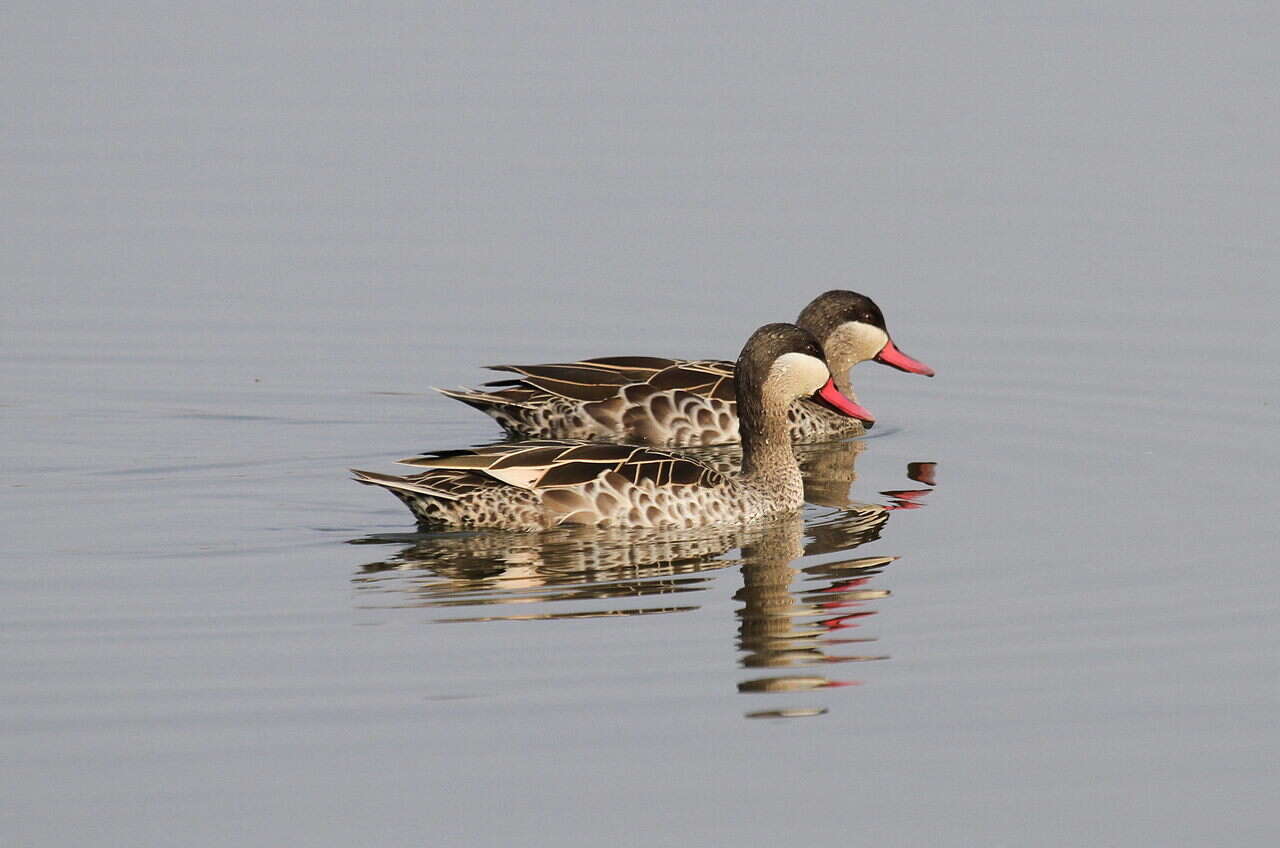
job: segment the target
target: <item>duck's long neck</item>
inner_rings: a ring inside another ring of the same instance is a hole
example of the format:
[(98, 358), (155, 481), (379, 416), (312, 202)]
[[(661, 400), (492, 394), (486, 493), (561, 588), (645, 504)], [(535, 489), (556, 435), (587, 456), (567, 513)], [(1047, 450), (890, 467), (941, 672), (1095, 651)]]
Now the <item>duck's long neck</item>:
[(744, 484), (762, 490), (773, 500), (781, 501), (786, 508), (799, 508), (803, 503), (803, 481), (792, 445), (786, 407), (745, 404), (739, 402), (740, 433), (743, 451), (742, 478)]

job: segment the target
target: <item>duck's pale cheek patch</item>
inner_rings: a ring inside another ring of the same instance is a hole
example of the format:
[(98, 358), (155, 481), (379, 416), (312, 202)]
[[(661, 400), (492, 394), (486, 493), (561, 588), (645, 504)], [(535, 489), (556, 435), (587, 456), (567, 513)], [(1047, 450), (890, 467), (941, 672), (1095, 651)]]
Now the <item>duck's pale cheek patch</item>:
[(766, 393), (793, 399), (814, 393), (824, 385), (830, 376), (827, 366), (822, 360), (807, 354), (796, 352), (790, 352), (778, 357), (771, 367), (764, 387)]
[(889, 340), (888, 334), (880, 328), (870, 324), (856, 321), (846, 321), (830, 334), (824, 343), (824, 347), (833, 364), (839, 359), (854, 364), (872, 359), (882, 350)]

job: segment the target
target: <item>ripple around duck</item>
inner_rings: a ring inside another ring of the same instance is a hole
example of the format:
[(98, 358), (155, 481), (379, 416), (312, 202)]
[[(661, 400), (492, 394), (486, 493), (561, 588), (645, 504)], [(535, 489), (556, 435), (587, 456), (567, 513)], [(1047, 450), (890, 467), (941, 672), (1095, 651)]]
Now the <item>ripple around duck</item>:
[[(399, 546), (390, 556), (365, 564), (353, 578), (359, 608), (397, 614), (419, 608), (437, 623), (515, 622), (598, 619), (699, 612), (706, 606), (716, 582), (736, 567), (742, 585), (731, 595), (735, 604), (737, 667), (756, 673), (738, 684), (737, 691), (754, 696), (807, 694), (855, 685), (861, 681), (829, 678), (816, 670), (832, 665), (889, 660), (887, 653), (849, 648), (874, 642), (876, 637), (845, 635), (876, 614), (892, 592), (877, 583), (897, 555), (828, 558), (881, 539), (895, 510), (920, 508), (930, 488), (886, 490), (887, 504), (858, 503), (849, 498), (854, 463), (865, 444), (849, 442), (802, 449), (807, 484), (819, 495), (804, 516), (743, 528), (672, 531), (582, 528), (561, 528), (536, 534), (493, 532), (383, 534), (351, 540), (353, 545)], [(827, 708), (804, 705), (748, 711), (748, 718), (782, 718), (822, 715)], [(932, 484), (935, 463), (911, 463), (906, 474), (917, 484)], [(713, 451), (722, 458), (733, 453), (723, 448)], [(476, 608), (475, 614), (454, 614)]]

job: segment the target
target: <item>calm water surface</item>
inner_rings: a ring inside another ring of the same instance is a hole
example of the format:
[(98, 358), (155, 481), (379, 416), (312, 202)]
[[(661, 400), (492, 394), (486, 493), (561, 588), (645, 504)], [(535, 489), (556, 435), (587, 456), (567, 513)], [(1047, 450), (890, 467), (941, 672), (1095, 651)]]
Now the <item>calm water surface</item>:
[[(2, 68), (13, 122), (5, 136), (0, 354), (0, 726), (5, 844), (620, 845), (1076, 845), (1275, 844), (1280, 590), (1270, 512), (1280, 499), (1276, 282), (1280, 261), (1280, 117), (1274, 12), (1262, 5), (1109, 7), (1035, 16), (997, 6), (813, 8), (485, 11), (459, 6), (298, 9), (265, 5), (186, 14), (22, 5)], [(490, 421), (428, 389), (484, 380), (481, 364), (613, 354), (732, 356), (755, 325), (793, 317), (814, 294), (839, 285), (874, 296), (901, 346), (939, 370), (932, 381), (865, 364), (854, 375), (860, 398), (880, 419), (871, 439), (809, 451), (810, 505), (795, 521), (701, 534), (419, 534), (397, 500), (345, 478), (348, 466), (390, 470), (398, 456), (496, 439)]]

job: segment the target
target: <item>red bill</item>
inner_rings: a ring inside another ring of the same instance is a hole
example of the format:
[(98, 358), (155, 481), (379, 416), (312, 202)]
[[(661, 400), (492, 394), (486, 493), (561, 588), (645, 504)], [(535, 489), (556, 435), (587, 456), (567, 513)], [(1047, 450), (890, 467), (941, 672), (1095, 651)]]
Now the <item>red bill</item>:
[(890, 339), (875, 358), (877, 361), (907, 372), (933, 377), (935, 373), (932, 368), (900, 351)]
[(875, 420), (874, 416), (864, 408), (845, 397), (835, 386), (833, 381), (829, 378), (824, 386), (815, 393), (815, 397), (834, 410), (843, 414), (860, 420), (869, 426), (873, 424)]

